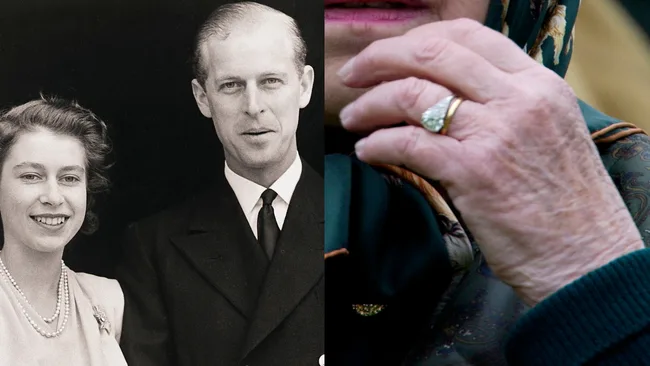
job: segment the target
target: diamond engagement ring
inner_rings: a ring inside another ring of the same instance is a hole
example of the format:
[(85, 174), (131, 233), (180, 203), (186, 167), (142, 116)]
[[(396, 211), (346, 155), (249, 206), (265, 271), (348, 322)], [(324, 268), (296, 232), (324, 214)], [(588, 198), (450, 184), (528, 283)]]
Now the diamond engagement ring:
[(428, 109), (422, 114), (421, 121), (422, 126), (431, 132), (445, 135), (456, 111), (462, 102), (463, 99), (454, 95), (450, 95)]

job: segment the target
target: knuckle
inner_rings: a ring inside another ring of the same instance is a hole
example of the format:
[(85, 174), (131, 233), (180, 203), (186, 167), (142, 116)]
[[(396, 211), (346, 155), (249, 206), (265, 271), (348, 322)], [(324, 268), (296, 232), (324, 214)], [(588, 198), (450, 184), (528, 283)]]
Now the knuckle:
[(455, 21), (453, 31), (455, 34), (454, 38), (460, 40), (466, 40), (478, 38), (480, 33), (485, 31), (485, 28), (483, 24), (473, 19), (467, 18), (460, 18)]
[(465, 45), (471, 49), (479, 44), (486, 49), (491, 49), (490, 56), (492, 60), (500, 59), (501, 60), (510, 59), (505, 53), (498, 51), (503, 49), (503, 39), (502, 34), (493, 34), (496, 32), (474, 19), (463, 18), (459, 20), (459, 29), (455, 31), (455, 38), (458, 43)]
[(483, 24), (473, 19), (469, 18), (459, 18), (453, 21), (454, 27), (459, 31), (463, 33), (473, 33), (482, 30), (485, 26)]
[(563, 79), (555, 76), (552, 80), (553, 89), (555, 89), (555, 95), (563, 97), (569, 100), (577, 100), (577, 97), (574, 91), (568, 83)]
[(420, 46), (415, 48), (413, 54), (414, 62), (425, 65), (429, 64), (434, 63), (446, 54), (452, 47), (452, 41), (442, 38), (433, 38), (424, 41)]
[(402, 111), (409, 111), (416, 108), (419, 104), (428, 87), (427, 81), (414, 77), (409, 77), (400, 83), (400, 90), (396, 99), (397, 106)]
[(424, 129), (414, 126), (408, 126), (410, 130), (406, 133), (406, 137), (403, 141), (402, 145), (400, 149), (401, 155), (405, 157), (405, 160), (409, 160), (413, 157), (419, 156), (419, 152), (422, 147), (423, 134), (427, 133)]
[(553, 114), (553, 101), (556, 97), (556, 95), (550, 95), (543, 91), (537, 91), (532, 94), (523, 104), (522, 112), (532, 117), (532, 120), (537, 121), (543, 124), (547, 123)]
[(531, 81), (535, 79), (535, 82), (528, 82), (530, 86), (520, 93), (521, 107), (522, 112), (526, 113), (543, 123), (548, 122), (549, 118), (557, 114), (557, 111), (565, 104), (560, 101), (577, 99), (571, 87), (561, 78), (551, 71), (543, 69), (539, 74), (535, 74), (531, 77)]

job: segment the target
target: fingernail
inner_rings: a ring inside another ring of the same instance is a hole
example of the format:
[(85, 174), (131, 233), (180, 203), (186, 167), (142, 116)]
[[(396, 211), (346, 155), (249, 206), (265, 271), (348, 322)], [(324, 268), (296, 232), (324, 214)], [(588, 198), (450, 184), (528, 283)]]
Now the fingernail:
[(338, 72), (337, 74), (345, 81), (351, 75), (352, 69), (355, 59), (355, 57), (354, 57), (348, 61)]
[(350, 103), (345, 107), (341, 110), (339, 117), (342, 125), (345, 127), (349, 122), (351, 118), (353, 109), (354, 103)]
[(359, 157), (363, 151), (363, 148), (365, 144), (366, 140), (366, 138), (362, 138), (362, 139), (356, 142), (355, 147), (355, 151), (357, 156)]

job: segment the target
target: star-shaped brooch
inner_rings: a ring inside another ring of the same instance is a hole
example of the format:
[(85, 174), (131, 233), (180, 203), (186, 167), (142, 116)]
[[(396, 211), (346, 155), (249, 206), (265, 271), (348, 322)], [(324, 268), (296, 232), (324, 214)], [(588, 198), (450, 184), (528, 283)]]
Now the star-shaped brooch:
[(111, 331), (111, 325), (105, 312), (102, 307), (97, 305), (98, 306), (93, 306), (93, 314), (99, 325), (100, 332), (104, 329), (109, 335)]

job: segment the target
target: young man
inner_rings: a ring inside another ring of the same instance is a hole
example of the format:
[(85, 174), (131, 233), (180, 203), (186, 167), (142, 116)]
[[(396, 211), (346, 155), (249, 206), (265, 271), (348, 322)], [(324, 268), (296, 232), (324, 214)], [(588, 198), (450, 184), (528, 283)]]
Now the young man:
[(196, 196), (182, 204), (132, 226), (123, 264), (118, 271), (126, 300), (122, 346), (128, 362), (135, 365), (315, 365), (324, 352), (323, 209), (323, 180), (298, 155), (296, 140), (299, 110), (309, 104), (315, 71), (305, 63), (306, 47), (294, 20), (277, 10), (255, 3), (244, 2), (222, 6), (212, 13), (199, 31), (195, 48), (195, 77), (192, 88), (197, 105), (204, 117), (211, 118), (225, 153), (224, 175), (210, 191)]

